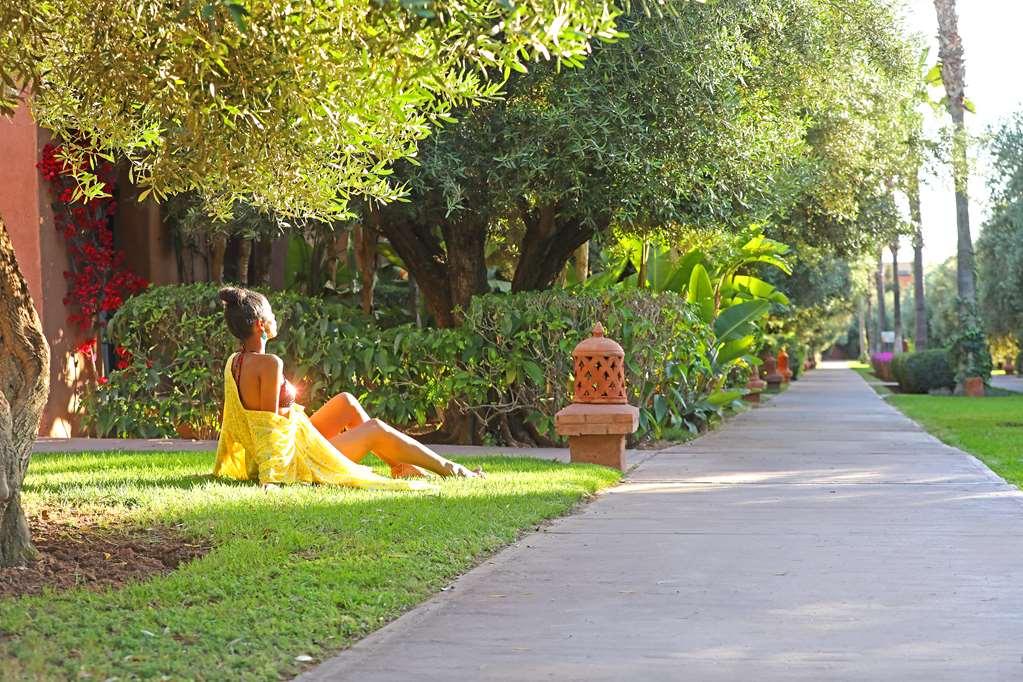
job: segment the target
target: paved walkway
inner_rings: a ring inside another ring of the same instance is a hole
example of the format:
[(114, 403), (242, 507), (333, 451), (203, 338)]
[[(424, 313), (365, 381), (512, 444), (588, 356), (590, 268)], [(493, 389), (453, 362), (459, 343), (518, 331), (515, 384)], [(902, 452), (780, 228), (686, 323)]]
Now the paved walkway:
[(996, 387), (1011, 391), (1023, 393), (1023, 377), (1016, 375), (996, 375), (991, 377), (991, 384)]
[(815, 371), (764, 407), (741, 416), (725, 429), (644, 461), (622, 485), (576, 513), (532, 534), (456, 581), (448, 590), (303, 677), (308, 680), (873, 680), (1023, 680), (1023, 499), (972, 457), (937, 442), (878, 398), (855, 373), (840, 368)]

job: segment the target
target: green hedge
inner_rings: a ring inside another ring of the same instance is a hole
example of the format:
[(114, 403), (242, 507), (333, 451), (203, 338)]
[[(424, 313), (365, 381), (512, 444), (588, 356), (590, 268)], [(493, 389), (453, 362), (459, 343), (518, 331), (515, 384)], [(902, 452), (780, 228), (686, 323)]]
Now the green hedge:
[[(438, 423), (447, 408), (473, 416), (475, 440), (494, 442), (540, 442), (554, 439), (553, 414), (571, 400), (571, 351), (598, 319), (626, 351), (630, 401), (641, 407), (641, 436), (658, 436), (666, 426), (697, 431), (722, 411), (721, 376), (716, 375), (706, 356), (714, 337), (709, 327), (697, 319), (683, 299), (673, 294), (652, 294), (640, 290), (587, 293), (558, 291), (475, 297), (460, 330), (419, 329), (409, 324), (382, 330), (348, 306), (290, 293), (266, 292), (278, 318), (280, 335), (268, 348), (283, 358), (286, 373), (300, 389), (299, 401), (312, 410), (336, 393), (348, 391), (356, 395), (372, 414), (404, 428)], [(109, 381), (86, 399), (86, 418), (97, 434), (125, 437), (167, 437), (183, 432), (214, 438), (220, 418), (225, 361), (239, 344), (227, 331), (214, 284), (156, 287), (127, 301), (110, 323), (109, 337), (132, 354), (129, 367), (110, 373)]]
[(955, 387), (955, 374), (951, 366), (948, 349), (934, 349), (917, 352), (895, 354), (891, 362), (892, 375), (899, 385), (900, 391), (904, 393), (927, 393), (931, 390), (944, 388), (951, 389)]

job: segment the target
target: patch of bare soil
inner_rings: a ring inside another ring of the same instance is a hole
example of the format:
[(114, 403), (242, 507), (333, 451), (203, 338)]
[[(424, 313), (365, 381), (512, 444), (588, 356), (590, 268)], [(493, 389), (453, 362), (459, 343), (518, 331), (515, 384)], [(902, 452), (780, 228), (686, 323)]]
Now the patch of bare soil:
[(0, 598), (37, 594), (49, 587), (59, 591), (80, 587), (99, 589), (117, 587), (171, 571), (180, 564), (202, 556), (209, 551), (209, 546), (187, 538), (176, 527), (162, 526), (143, 528), (116, 523), (102, 524), (93, 516), (77, 516), (64, 510), (44, 510), (28, 519), (34, 545), (39, 553), (38, 558), (25, 567), (0, 568)]

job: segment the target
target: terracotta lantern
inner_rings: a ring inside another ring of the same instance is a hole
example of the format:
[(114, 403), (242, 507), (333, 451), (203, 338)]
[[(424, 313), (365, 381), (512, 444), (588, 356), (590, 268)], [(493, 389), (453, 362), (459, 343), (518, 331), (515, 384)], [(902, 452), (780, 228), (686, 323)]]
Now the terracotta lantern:
[(768, 384), (756, 374), (753, 374), (749, 379), (746, 386), (749, 392), (742, 397), (748, 402), (754, 404), (760, 404), (760, 395), (763, 390), (766, 389)]
[(639, 413), (637, 408), (627, 404), (627, 399), (623, 349), (618, 343), (605, 337), (602, 325), (598, 322), (592, 330), (592, 336), (579, 343), (573, 352), (574, 378), (574, 402), (557, 413), (555, 423), (557, 434), (568, 437), (572, 461), (598, 464), (624, 470), (625, 437), (638, 429)]
[(779, 350), (777, 357), (777, 371), (783, 378), (783, 383), (789, 383), (792, 376), (792, 372), (789, 363), (789, 357), (785, 348)]
[(777, 361), (773, 353), (769, 351), (764, 351), (760, 356), (762, 361), (761, 372), (761, 376), (766, 382), (769, 389), (778, 389), (784, 381), (784, 376), (778, 372), (778, 368)]

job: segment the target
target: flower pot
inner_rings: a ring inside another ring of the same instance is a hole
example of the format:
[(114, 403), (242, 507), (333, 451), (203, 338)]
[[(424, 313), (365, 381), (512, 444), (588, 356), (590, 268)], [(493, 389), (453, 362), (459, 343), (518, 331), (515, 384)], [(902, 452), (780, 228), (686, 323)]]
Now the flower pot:
[(983, 379), (980, 377), (967, 377), (964, 381), (964, 395), (971, 397), (983, 397), (985, 394), (985, 387)]

